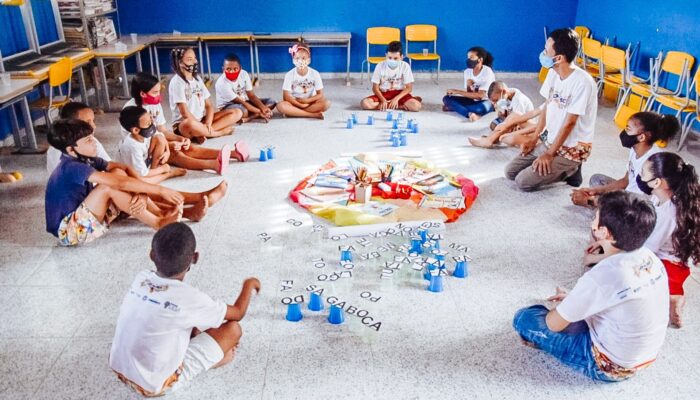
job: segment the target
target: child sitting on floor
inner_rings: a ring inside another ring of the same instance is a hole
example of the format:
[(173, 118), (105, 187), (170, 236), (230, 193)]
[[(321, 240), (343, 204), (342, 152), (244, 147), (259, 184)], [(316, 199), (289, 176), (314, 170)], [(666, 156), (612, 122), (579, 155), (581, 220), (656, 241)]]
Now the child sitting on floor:
[(488, 148), (493, 147), (495, 143), (499, 142), (516, 147), (521, 145), (525, 139), (524, 135), (530, 135), (535, 132), (537, 117), (541, 113), (541, 109), (535, 109), (530, 99), (519, 90), (515, 88), (509, 88), (503, 81), (494, 81), (490, 86), (488, 90), (488, 97), (498, 113), (498, 118), (493, 121), (490, 126), (493, 131), (490, 135), (480, 138), (468, 138), (470, 142), (473, 146)]
[(389, 109), (399, 109), (416, 112), (420, 110), (422, 106), (420, 97), (415, 97), (411, 94), (413, 87), (414, 78), (409, 64), (403, 60), (402, 45), (400, 41), (393, 41), (387, 46), (386, 59), (378, 64), (375, 68), (372, 78), (372, 90), (374, 94), (365, 98), (361, 102), (361, 107), (366, 110), (378, 110), (383, 111)]
[(601, 194), (616, 190), (624, 190), (641, 195), (644, 193), (638, 187), (636, 179), (647, 159), (662, 150), (655, 144), (660, 141), (668, 141), (679, 131), (680, 126), (676, 118), (671, 115), (662, 115), (652, 112), (638, 112), (628, 119), (626, 127), (619, 135), (622, 147), (630, 148), (626, 174), (618, 180), (602, 174), (594, 174), (590, 179), (590, 187), (573, 190), (571, 194), (571, 199), (574, 204), (587, 207), (594, 207), (597, 197)]
[[(93, 129), (97, 129), (94, 121), (95, 115), (92, 109), (86, 104), (79, 102), (70, 102), (61, 108), (59, 115), (60, 119), (78, 119), (87, 122)], [(47, 170), (50, 174), (60, 162), (62, 152), (57, 149), (50, 146), (47, 151)], [(95, 143), (97, 150), (97, 156), (109, 162), (111, 158), (97, 138), (95, 138)]]
[(690, 274), (689, 264), (700, 262), (700, 184), (694, 167), (676, 154), (661, 151), (651, 156), (644, 164), (636, 178), (636, 183), (644, 194), (650, 195), (656, 211), (657, 218), (654, 230), (644, 245), (656, 254), (664, 264), (668, 275), (670, 296), (670, 322), (677, 327), (683, 326), (682, 315), (685, 302), (683, 284)]
[(275, 101), (269, 98), (259, 98), (253, 90), (252, 82), (248, 73), (241, 68), (240, 60), (238, 56), (234, 54), (228, 54), (224, 60), (223, 73), (217, 80), (215, 85), (218, 110), (233, 109), (238, 109), (243, 112), (243, 116), (242, 120), (244, 123), (257, 118), (260, 118), (267, 122), (271, 119), (276, 104)]
[(122, 303), (109, 358), (110, 366), (120, 380), (144, 396), (158, 396), (177, 390), (194, 379), (196, 375), (231, 362), (242, 335), (239, 323), (246, 314), (252, 293), (260, 291), (260, 282), (255, 278), (247, 278), (235, 303), (231, 305), (215, 300), (183, 281), (193, 265), (197, 263), (200, 254), (196, 251), (196, 239), (191, 229), (183, 223), (173, 223), (162, 228), (154, 235), (151, 246), (150, 257), (156, 267), (155, 271), (144, 270), (137, 275)]
[(662, 263), (654, 253), (643, 246), (654, 228), (655, 216), (652, 206), (646, 201), (630, 193), (619, 191), (602, 195), (598, 203), (599, 207), (592, 225), (592, 233), (604, 252), (604, 259), (580, 278), (571, 292), (558, 288), (556, 294), (547, 300), (560, 303), (550, 311), (541, 304), (522, 309), (515, 314), (513, 325), (525, 343), (549, 353), (564, 363), (595, 380), (610, 382), (625, 380), (635, 375), (637, 371), (650, 365), (656, 358), (664, 342), (668, 321), (669, 293), (667, 276)]
[(324, 97), (322, 80), (320, 74), (315, 70), (309, 66), (310, 62), (310, 50), (307, 45), (300, 43), (289, 48), (289, 52), (292, 57), (295, 68), (289, 71), (285, 76), (283, 86), (283, 100), (277, 105), (277, 109), (286, 117), (302, 117), (324, 119), (323, 113), (330, 108), (331, 102)]
[(487, 50), (481, 47), (473, 47), (468, 50), (467, 57), (467, 67), (464, 72), (464, 89), (449, 89), (443, 99), (443, 111), (452, 111), (456, 112), (472, 121), (476, 121), (482, 116), (487, 114), (493, 111), (493, 107), (487, 96), (487, 91), (492, 82), (495, 80), (495, 75), (492, 69), (494, 58)]
[(198, 65), (194, 50), (190, 48), (177, 48), (172, 50), (171, 57), (171, 66), (175, 74), (169, 83), (169, 96), (170, 106), (173, 117), (173, 131), (200, 144), (208, 138), (218, 137), (233, 134), (234, 126), (243, 116), (242, 110), (224, 110), (216, 112), (211, 102), (209, 92), (197, 71)]

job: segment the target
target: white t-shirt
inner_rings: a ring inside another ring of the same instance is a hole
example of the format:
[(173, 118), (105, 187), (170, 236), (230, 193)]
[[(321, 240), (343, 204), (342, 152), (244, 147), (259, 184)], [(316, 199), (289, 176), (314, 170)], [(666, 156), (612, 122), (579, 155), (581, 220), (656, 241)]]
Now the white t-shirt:
[(664, 341), (669, 317), (669, 291), (667, 274), (659, 258), (647, 248), (643, 247), (632, 252), (626, 252), (613, 255), (603, 260), (582, 276), (569, 294), (556, 309), (563, 319), (572, 323), (585, 320), (590, 330), (591, 339), (595, 346), (611, 360), (622, 367), (631, 368), (655, 359)]
[(636, 182), (637, 175), (640, 173), (643, 165), (652, 155), (662, 151), (658, 146), (654, 145), (644, 154), (638, 158), (635, 151), (631, 147), (630, 151), (628, 165), (628, 184), (625, 191), (635, 193), (644, 196), (646, 196), (639, 188)]
[(283, 91), (289, 91), (294, 98), (308, 98), (316, 95), (317, 90), (323, 90), (323, 84), (320, 74), (315, 70), (307, 66), (307, 74), (302, 76), (297, 72), (297, 68), (295, 68), (286, 73), (283, 84)]
[[(46, 167), (49, 174), (53, 172), (60, 162), (62, 152), (55, 148), (51, 146), (49, 146), (46, 154), (47, 158), (47, 162)], [(101, 158), (108, 162), (112, 161), (111, 157), (107, 153), (102, 144), (95, 138), (96, 145), (97, 149), (97, 157)]]
[(682, 262), (674, 253), (675, 253), (672, 241), (672, 235), (677, 226), (676, 223), (677, 211), (676, 207), (670, 199), (663, 204), (659, 204), (659, 200), (656, 196), (652, 196), (651, 200), (655, 207), (656, 215), (656, 223), (653, 231), (645, 243), (645, 247), (649, 249), (653, 252), (661, 259), (668, 260), (674, 262)]
[(149, 159), (149, 151), (152, 138), (144, 138), (144, 143), (134, 139), (130, 134), (123, 137), (119, 145), (118, 152), (118, 158), (120, 163), (133, 167), (138, 174), (145, 177), (149, 172), (149, 168), (151, 163)]
[(148, 391), (159, 392), (167, 378), (175, 372), (182, 362), (189, 344), (193, 326), (202, 331), (220, 326), (224, 321), (227, 309), (226, 303), (215, 300), (184, 282), (160, 277), (154, 271), (142, 271), (136, 277), (122, 303), (109, 358), (110, 367)]
[(215, 84), (215, 88), (217, 104), (217, 109), (221, 109), (233, 101), (234, 99), (239, 98), (244, 101), (248, 101), (247, 91), (253, 91), (253, 86), (249, 75), (245, 70), (241, 70), (236, 81), (230, 81), (224, 73), (218, 78)]
[(519, 89), (513, 88), (515, 93), (513, 97), (510, 102), (511, 113), (517, 113), (522, 115), (534, 110), (534, 106), (531, 100), (526, 95), (522, 93)]
[(493, 71), (489, 66), (483, 65), (482, 69), (478, 75), (474, 75), (474, 70), (470, 68), (464, 69), (464, 88), (467, 89), (468, 87), (468, 80), (472, 80), (474, 83), (474, 88), (477, 92), (480, 91), (487, 92), (490, 86), (495, 80), (495, 75)]
[(399, 61), (399, 65), (394, 69), (389, 68), (386, 60), (381, 62), (376, 66), (371, 80), (373, 84), (378, 84), (381, 92), (385, 92), (395, 90), (403, 90), (407, 84), (411, 84), (415, 81), (409, 64), (404, 61)]
[(178, 103), (185, 103), (189, 111), (196, 119), (201, 121), (205, 115), (205, 102), (210, 96), (209, 92), (201, 78), (199, 77), (190, 81), (186, 81), (182, 78), (178, 74), (174, 75), (169, 84), (169, 96), (170, 106), (173, 118), (173, 123), (177, 123), (184, 120), (177, 106)]
[(574, 114), (579, 116), (575, 125), (563, 145), (567, 147), (575, 147), (579, 142), (591, 144), (593, 140), (598, 103), (596, 83), (588, 73), (572, 64), (573, 71), (564, 81), (561, 77), (551, 68), (539, 92), (546, 100), (545, 104), (547, 137), (547, 143), (552, 144), (559, 134), (568, 114)]
[[(161, 103), (154, 105), (144, 104), (143, 103), (141, 107), (147, 110), (151, 116), (152, 120), (156, 127), (168, 124), (165, 118), (163, 109)], [(133, 98), (126, 102), (123, 108), (130, 106), (136, 106), (137, 104)], [(126, 136), (130, 134), (128, 131), (121, 127), (122, 136)], [(160, 132), (155, 133), (160, 135)]]

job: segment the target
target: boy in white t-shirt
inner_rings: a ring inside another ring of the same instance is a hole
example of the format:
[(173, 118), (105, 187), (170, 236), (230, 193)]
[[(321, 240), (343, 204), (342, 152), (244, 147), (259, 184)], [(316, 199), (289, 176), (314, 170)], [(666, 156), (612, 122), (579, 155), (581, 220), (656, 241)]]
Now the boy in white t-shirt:
[[(61, 108), (59, 115), (61, 119), (78, 119), (88, 123), (94, 129), (96, 129), (95, 120), (95, 115), (92, 109), (86, 104), (79, 102), (70, 102)], [(62, 153), (52, 146), (49, 146), (46, 154), (47, 158), (47, 171), (51, 174), (58, 164), (59, 164)], [(94, 138), (97, 149), (97, 156), (109, 162), (111, 158), (97, 138)]]
[(467, 67), (464, 72), (464, 89), (448, 89), (446, 94), (443, 98), (443, 112), (453, 111), (467, 118), (471, 121), (475, 121), (479, 119), (483, 116), (493, 111), (493, 106), (488, 98), (487, 93), (491, 83), (495, 81), (495, 75), (492, 69), (494, 58), (485, 48), (476, 46), (469, 49), (467, 53)]
[(289, 48), (289, 52), (293, 60), (295, 68), (286, 73), (283, 84), (283, 101), (277, 104), (277, 110), (287, 117), (298, 117), (324, 119), (323, 113), (330, 108), (331, 102), (325, 98), (323, 91), (324, 86), (320, 75), (317, 71), (309, 66), (311, 61), (310, 54), (310, 48), (302, 42)]
[(216, 111), (211, 103), (209, 91), (197, 71), (198, 64), (194, 50), (190, 48), (174, 48), (171, 53), (171, 65), (174, 75), (169, 84), (169, 96), (170, 106), (173, 118), (173, 131), (200, 144), (208, 138), (218, 137), (233, 134), (234, 126), (243, 116), (242, 111), (237, 109)]
[(618, 135), (622, 146), (629, 149), (629, 154), (626, 174), (618, 180), (602, 174), (594, 174), (590, 179), (590, 187), (573, 190), (571, 194), (572, 202), (577, 205), (589, 207), (594, 207), (596, 199), (600, 194), (616, 190), (624, 190), (641, 195), (645, 195), (637, 185), (636, 180), (645, 161), (651, 156), (661, 151), (656, 142), (667, 142), (680, 130), (680, 126), (676, 118), (671, 115), (662, 115), (652, 112), (640, 112), (631, 116), (628, 120), (625, 129)]
[(192, 265), (197, 263), (200, 254), (196, 251), (196, 240), (191, 229), (183, 223), (174, 223), (161, 228), (155, 235), (152, 242), (150, 256), (156, 267), (156, 271), (142, 271), (135, 278), (122, 303), (109, 358), (109, 364), (120, 380), (141, 394), (147, 396), (158, 396), (179, 389), (191, 381), (195, 376), (212, 368), (216, 368), (231, 362), (242, 335), (239, 323), (246, 314), (252, 294), (260, 291), (260, 282), (255, 278), (246, 279), (240, 294), (233, 306), (217, 301), (184, 282), (185, 277)]
[(493, 81), (488, 90), (488, 97), (498, 113), (498, 118), (493, 121), (490, 126), (493, 131), (490, 135), (479, 138), (468, 138), (471, 144), (478, 147), (491, 148), (498, 142), (512, 146), (518, 147), (527, 141), (529, 136), (534, 133), (537, 123), (537, 118), (541, 112), (541, 108), (534, 108), (532, 101), (518, 89), (509, 87), (502, 81)]
[(402, 45), (400, 41), (395, 41), (388, 44), (386, 55), (386, 59), (378, 64), (375, 68), (372, 78), (372, 90), (374, 94), (365, 98), (361, 102), (361, 108), (367, 110), (378, 110), (383, 111), (389, 109), (399, 109), (416, 112), (421, 110), (422, 104), (422, 98), (412, 95), (414, 78), (409, 64), (403, 60)]
[(541, 65), (550, 69), (539, 93), (546, 99), (535, 133), (528, 141), (521, 146), (521, 154), (511, 161), (506, 168), (505, 174), (508, 179), (514, 180), (520, 190), (533, 191), (557, 182), (564, 181), (571, 186), (578, 187), (582, 182), (581, 166), (590, 155), (594, 133), (598, 102), (597, 87), (592, 77), (573, 63), (579, 48), (579, 35), (572, 29), (557, 29), (550, 34), (540, 58)]
[(241, 68), (240, 59), (236, 54), (229, 54), (224, 58), (223, 73), (217, 80), (215, 85), (217, 110), (232, 109), (240, 109), (243, 113), (242, 122), (247, 122), (256, 118), (260, 118), (267, 122), (271, 119), (276, 104), (275, 101), (269, 98), (259, 98), (253, 90), (253, 85), (249, 75), (246, 71)]
[(592, 225), (593, 235), (606, 257), (580, 278), (570, 293), (558, 287), (557, 294), (547, 299), (559, 303), (552, 311), (541, 305), (537, 305), (522, 309), (515, 314), (513, 325), (525, 343), (549, 353), (564, 363), (595, 380), (607, 382), (616, 382), (630, 378), (655, 360), (664, 342), (668, 322), (669, 292), (667, 275), (663, 265), (657, 256), (642, 245), (654, 229), (655, 214), (651, 205), (646, 201), (630, 193), (619, 191), (602, 195), (599, 200), (599, 208)]

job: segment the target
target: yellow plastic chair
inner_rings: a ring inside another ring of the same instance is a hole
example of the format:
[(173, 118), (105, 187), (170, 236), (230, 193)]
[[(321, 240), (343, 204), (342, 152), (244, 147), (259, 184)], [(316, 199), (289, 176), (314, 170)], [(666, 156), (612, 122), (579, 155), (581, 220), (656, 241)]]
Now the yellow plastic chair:
[[(413, 60), (420, 61), (437, 61), (437, 81), (439, 81), (440, 68), (441, 64), (441, 58), (439, 54), (437, 54), (437, 27), (433, 25), (415, 24), (417, 25), (409, 25), (405, 27), (406, 50), (407, 56), (411, 65)], [(409, 53), (409, 46), (410, 42), (432, 42), (432, 52), (429, 51), (427, 54), (419, 53)]]
[(614, 118), (614, 122), (617, 127), (621, 129), (625, 129), (628, 121), (631, 116), (640, 111), (626, 105), (621, 105), (616, 111)]
[[(70, 58), (64, 57), (50, 66), (48, 71), (49, 97), (43, 97), (31, 103), (29, 108), (36, 109), (41, 109), (44, 113), (47, 126), (50, 127), (52, 122), (50, 116), (51, 110), (59, 108), (63, 106), (71, 101), (71, 81), (73, 64)], [(68, 83), (67, 94), (63, 94), (62, 84)], [(58, 96), (54, 95), (55, 88), (58, 88)]]
[(367, 64), (367, 73), (368, 79), (370, 79), (371, 65), (373, 64), (377, 64), (385, 60), (386, 56), (370, 56), (370, 45), (383, 45), (385, 46), (394, 41), (400, 41), (400, 29), (391, 27), (373, 27), (367, 29), (366, 34), (367, 38), (366, 45), (366, 58), (362, 63), (361, 67), (362, 81), (364, 76), (364, 65)]
[[(682, 93), (684, 82), (688, 87), (689, 73), (693, 67), (695, 60), (693, 56), (685, 52), (673, 51), (669, 51), (663, 59), (661, 52), (655, 60), (651, 60), (650, 77), (648, 80), (636, 82), (632, 76), (631, 85), (631, 92), (647, 100), (646, 109), (651, 109), (656, 97), (669, 95), (678, 96)], [(667, 77), (671, 75), (678, 77), (677, 85), (675, 89), (665, 87), (660, 84), (661, 74), (665, 73)]]
[(600, 67), (602, 55), (602, 42), (589, 38), (582, 38), (582, 68), (592, 76), (597, 82), (600, 78)]
[[(591, 37), (591, 33), (589, 28), (585, 26), (576, 26), (574, 29), (577, 34), (579, 35), (581, 42), (582, 43), (583, 38), (589, 38)], [(580, 44), (576, 59), (576, 63), (581, 66), (582, 64), (583, 66), (582, 44), (581, 46)]]
[(624, 94), (628, 87), (629, 61), (629, 51), (619, 49), (611, 46), (603, 45), (601, 48), (600, 79), (598, 82), (599, 90), (606, 86), (610, 86), (617, 90), (616, 105), (619, 104), (622, 94)]
[(694, 109), (694, 112), (688, 114), (685, 119), (683, 125), (682, 124), (681, 136), (679, 140), (679, 151), (683, 148), (688, 135), (694, 122), (700, 122), (700, 67), (695, 75), (694, 80), (694, 85), (695, 95), (695, 99), (690, 101), (689, 102), (685, 109), (688, 110)]
[[(682, 124), (681, 137), (679, 140), (679, 149), (684, 143), (693, 121), (692, 117), (698, 118), (698, 91), (700, 88), (700, 69), (698, 69), (691, 83), (686, 86), (685, 91), (685, 95), (659, 95), (654, 97), (654, 101), (658, 103), (657, 112), (664, 106), (672, 109), (676, 111), (676, 116)], [(682, 117), (683, 113), (689, 113), (683, 120)], [(694, 88), (695, 94), (693, 97), (691, 93)]]

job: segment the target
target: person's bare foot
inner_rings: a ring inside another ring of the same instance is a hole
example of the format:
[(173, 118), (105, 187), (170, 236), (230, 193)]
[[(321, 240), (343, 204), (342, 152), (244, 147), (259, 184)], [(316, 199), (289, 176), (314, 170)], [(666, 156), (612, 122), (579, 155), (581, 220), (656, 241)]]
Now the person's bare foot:
[(685, 297), (682, 295), (670, 295), (670, 321), (673, 326), (677, 328), (681, 328), (683, 323), (682, 318), (683, 309), (685, 304)]
[(452, 111), (448, 106), (444, 105), (442, 107), (442, 111), (444, 112), (448, 112)]
[(183, 213), (183, 209), (181, 206), (174, 209), (174, 210), (167, 214), (162, 217), (160, 221), (159, 228), (163, 227), (172, 223), (178, 222), (182, 219)]
[(472, 146), (484, 148), (493, 148), (494, 144), (488, 137), (484, 137), (476, 138), (469, 137), (468, 139)]
[(191, 207), (184, 209), (183, 213), (183, 217), (189, 220), (194, 222), (198, 222), (202, 220), (206, 215), (208, 210), (209, 204), (207, 196), (202, 196), (201, 200), (195, 204)]
[(219, 185), (209, 191), (204, 195), (207, 197), (209, 206), (212, 206), (222, 199), (225, 195), (227, 191), (228, 185), (226, 181), (222, 181)]
[(227, 135), (232, 135), (235, 130), (233, 126), (229, 126), (229, 127), (224, 128), (219, 131), (219, 134), (224, 136)]
[(324, 120), (325, 118), (323, 114), (324, 113), (315, 113), (317, 114), (313, 114), (315, 115), (312, 117), (320, 120)]
[(468, 116), (469, 121), (474, 122), (480, 119), (482, 117), (474, 113), (469, 113), (469, 118)]
[(218, 368), (230, 363), (234, 359), (235, 353), (237, 346), (236, 347), (231, 349), (224, 354), (224, 356), (221, 361), (220, 361), (215, 365), (211, 368)]
[(180, 177), (186, 175), (187, 171), (186, 169), (178, 167), (171, 167), (171, 168), (170, 172), (172, 177)]

